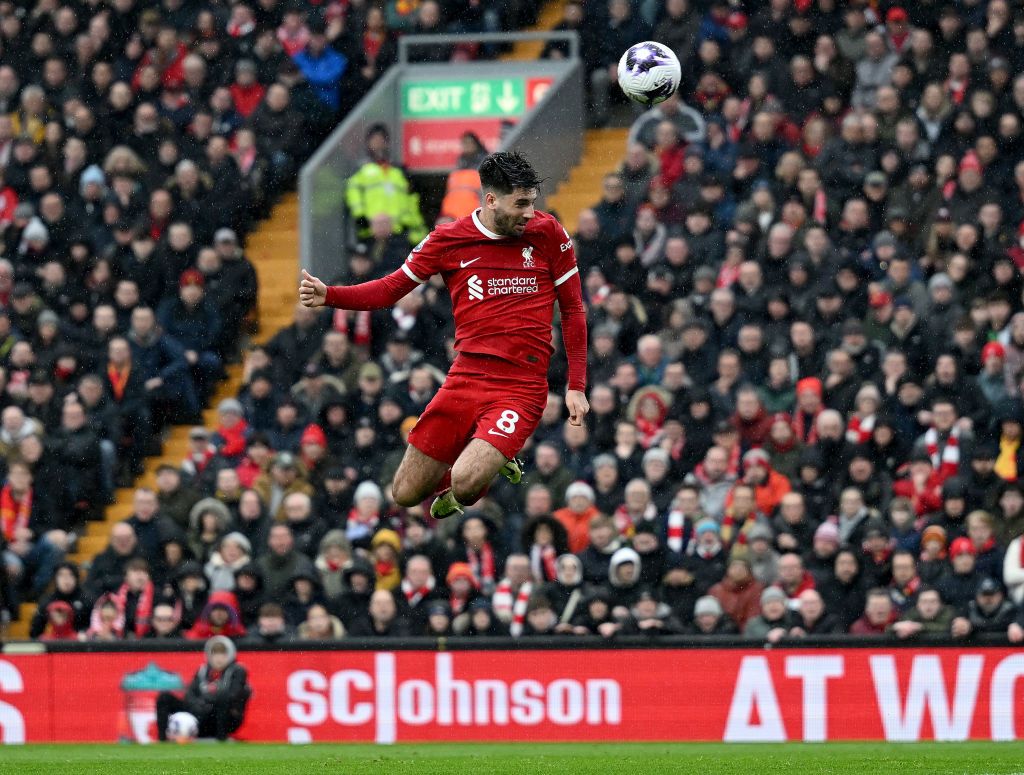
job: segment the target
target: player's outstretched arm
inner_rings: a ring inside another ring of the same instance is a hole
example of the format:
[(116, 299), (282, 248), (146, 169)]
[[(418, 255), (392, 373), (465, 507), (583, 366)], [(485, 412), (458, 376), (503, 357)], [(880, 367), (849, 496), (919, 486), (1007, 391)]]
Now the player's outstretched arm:
[(324, 306), (341, 309), (358, 311), (379, 309), (392, 306), (419, 285), (400, 268), (386, 277), (352, 286), (326, 286), (322, 281), (303, 270), (299, 288), (300, 303), (308, 307), (317, 307)]

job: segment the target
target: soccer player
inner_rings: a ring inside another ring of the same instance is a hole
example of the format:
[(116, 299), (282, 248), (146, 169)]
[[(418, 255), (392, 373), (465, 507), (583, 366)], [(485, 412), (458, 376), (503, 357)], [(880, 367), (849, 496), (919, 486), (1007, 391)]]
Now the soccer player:
[(546, 402), (553, 305), (557, 299), (569, 371), (565, 402), (571, 424), (580, 425), (589, 408), (585, 394), (587, 331), (581, 287), (572, 240), (555, 218), (534, 208), (540, 180), (529, 162), (517, 152), (504, 152), (487, 155), (479, 169), (484, 197), (483, 206), (467, 217), (438, 227), (411, 251), (402, 267), (384, 278), (348, 287), (328, 286), (304, 270), (299, 290), (301, 303), (309, 307), (326, 306), (349, 310), (371, 310), (390, 306), (440, 272), (452, 298), (457, 356), (443, 385), (421, 415), (409, 437), (409, 445), (391, 486), (396, 503), (411, 507), (437, 492), (430, 514), (439, 519), (463, 512), (463, 507), (476, 501), (499, 472), (515, 484), (521, 480), (523, 470), (515, 457), (538, 424)]

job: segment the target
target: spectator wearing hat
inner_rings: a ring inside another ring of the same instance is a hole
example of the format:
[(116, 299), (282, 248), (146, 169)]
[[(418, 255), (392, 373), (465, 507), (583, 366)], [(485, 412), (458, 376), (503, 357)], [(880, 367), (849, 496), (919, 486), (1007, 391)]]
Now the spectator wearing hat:
[(452, 562), (448, 568), (445, 578), (445, 587), (448, 592), (448, 609), (452, 617), (458, 617), (468, 611), (474, 600), (478, 599), (480, 592), (480, 584), (468, 563)]
[(979, 509), (992, 513), (996, 509), (1000, 486), (1003, 480), (995, 473), (995, 463), (998, 456), (998, 446), (990, 440), (983, 439), (974, 445), (971, 455), (970, 468), (961, 476), (968, 489), (968, 508), (972, 510)]
[(224, 535), (220, 540), (218, 549), (212, 553), (204, 568), (204, 572), (209, 580), (209, 587), (211, 591), (224, 590), (233, 591), (235, 587), (235, 576), (237, 571), (251, 563), (252, 547), (247, 536), (237, 532), (231, 532)]
[(139, 371), (151, 404), (187, 418), (198, 418), (200, 408), (199, 399), (182, 344), (159, 328), (153, 310), (139, 305), (131, 312), (131, 323), (127, 337), (131, 351), (133, 363)]
[(824, 409), (823, 396), (823, 386), (821, 380), (816, 377), (806, 377), (796, 382), (796, 410), (793, 414), (793, 429), (799, 441), (809, 445), (814, 444), (817, 440), (817, 418)]
[(750, 562), (753, 575), (761, 584), (766, 586), (771, 584), (776, 580), (779, 555), (773, 547), (773, 537), (771, 529), (766, 525), (755, 525), (747, 535), (747, 558)]
[[(753, 488), (756, 508), (763, 515), (770, 515), (774, 513), (783, 496), (791, 491), (792, 487), (788, 479), (772, 468), (769, 456), (763, 449), (758, 448), (749, 450), (743, 457), (743, 475), (741, 482)], [(727, 509), (731, 502), (727, 497), (726, 503)]]
[(941, 491), (942, 506), (940, 510), (929, 518), (929, 523), (942, 527), (950, 541), (967, 534), (966, 516), (968, 512), (967, 503), (968, 492), (966, 484), (958, 475), (947, 480), (942, 484)]
[(159, 307), (157, 316), (164, 331), (179, 342), (185, 349), (184, 355), (191, 369), (200, 398), (205, 400), (222, 373), (221, 359), (216, 349), (221, 330), (221, 319), (219, 314), (205, 298), (204, 289), (205, 279), (200, 271), (191, 269), (184, 271), (179, 279), (179, 296), (174, 299), (166, 299)]
[(565, 497), (566, 506), (555, 511), (554, 516), (566, 530), (568, 537), (569, 551), (576, 553), (583, 551), (589, 543), (589, 526), (592, 519), (601, 513), (595, 505), (595, 496), (594, 489), (585, 482), (578, 481), (571, 484), (566, 488)]
[(976, 569), (976, 551), (972, 541), (964, 535), (950, 542), (948, 550), (950, 567), (935, 583), (944, 601), (957, 610), (963, 610), (973, 597), (977, 585), (981, 578)]
[(1002, 344), (996, 341), (992, 341), (985, 344), (981, 351), (982, 372), (974, 378), (981, 393), (990, 405), (995, 406), (1009, 398), (1004, 370), (1006, 351)]
[[(710, 588), (709, 595), (717, 599), (726, 613), (738, 628), (744, 628), (747, 622), (759, 614), (761, 593), (765, 589), (753, 576), (749, 561), (742, 557), (735, 557), (729, 561), (724, 578)], [(785, 596), (779, 593), (784, 601)]]
[(352, 551), (351, 546), (343, 531), (336, 528), (326, 532), (320, 541), (314, 563), (325, 598), (330, 602), (337, 601), (346, 590), (343, 574), (344, 569), (352, 558)]
[(306, 479), (305, 473), (295, 456), (287, 452), (276, 453), (272, 460), (269, 471), (257, 478), (253, 488), (260, 496), (273, 518), (280, 521), (285, 518), (284, 501), (287, 496), (293, 493), (301, 493), (311, 496), (314, 490)]
[(213, 246), (221, 263), (220, 276), (223, 287), (230, 289), (231, 303), (219, 307), (223, 324), (219, 344), (219, 352), (225, 357), (229, 357), (236, 351), (239, 332), (242, 330), (242, 323), (255, 309), (258, 293), (258, 281), (254, 265), (246, 256), (241, 247), (237, 233), (231, 228), (224, 227), (217, 230), (214, 234)]
[(697, 600), (694, 606), (694, 615), (693, 622), (687, 630), (687, 634), (698, 636), (707, 635), (733, 635), (738, 631), (733, 620), (727, 616), (717, 598), (710, 595), (705, 595)]
[(200, 563), (205, 563), (216, 549), (221, 539), (228, 531), (231, 521), (231, 513), (223, 502), (216, 498), (210, 497), (201, 500), (194, 506), (190, 513), (190, 523), (188, 533), (188, 543), (192, 554)]
[(244, 410), (240, 402), (235, 399), (228, 398), (221, 401), (217, 406), (218, 424), (217, 428), (210, 440), (218, 455), (234, 463), (239, 463), (245, 452), (250, 432), (248, 424), (244, 418)]
[(985, 577), (978, 583), (974, 597), (968, 604), (964, 612), (952, 620), (951, 633), (954, 637), (966, 637), (976, 635), (994, 634), (1003, 635), (1019, 616), (1018, 606), (1006, 598), (1003, 588), (995, 578)]
[(348, 65), (348, 59), (328, 45), (326, 23), (316, 16), (308, 23), (309, 37), (303, 49), (291, 55), (318, 98), (335, 113), (340, 107), (340, 84)]
[(787, 606), (786, 594), (776, 587), (768, 587), (760, 594), (760, 613), (747, 621), (743, 628), (744, 638), (763, 640), (773, 644), (787, 636), (789, 630), (797, 623)]

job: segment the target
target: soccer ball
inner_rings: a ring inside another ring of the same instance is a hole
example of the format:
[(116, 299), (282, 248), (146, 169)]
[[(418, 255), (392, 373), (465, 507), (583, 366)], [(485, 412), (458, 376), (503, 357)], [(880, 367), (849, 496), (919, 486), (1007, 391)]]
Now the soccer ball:
[(185, 743), (193, 741), (198, 735), (198, 721), (195, 716), (187, 712), (176, 712), (169, 717), (166, 731), (168, 738), (179, 743)]
[(622, 56), (618, 64), (617, 74), (620, 87), (629, 98), (644, 105), (651, 106), (662, 102), (674, 93), (678, 87), (681, 79), (681, 66), (679, 60), (671, 49), (663, 44), (651, 41), (645, 41), (631, 46)]

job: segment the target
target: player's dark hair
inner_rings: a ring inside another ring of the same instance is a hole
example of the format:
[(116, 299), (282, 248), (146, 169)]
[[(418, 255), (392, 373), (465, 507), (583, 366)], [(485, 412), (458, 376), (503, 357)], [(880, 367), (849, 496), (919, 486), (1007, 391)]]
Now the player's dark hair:
[(518, 151), (492, 153), (485, 157), (479, 167), (482, 188), (486, 191), (491, 191), (500, 195), (508, 195), (518, 188), (529, 189), (539, 187), (541, 180), (528, 160)]

